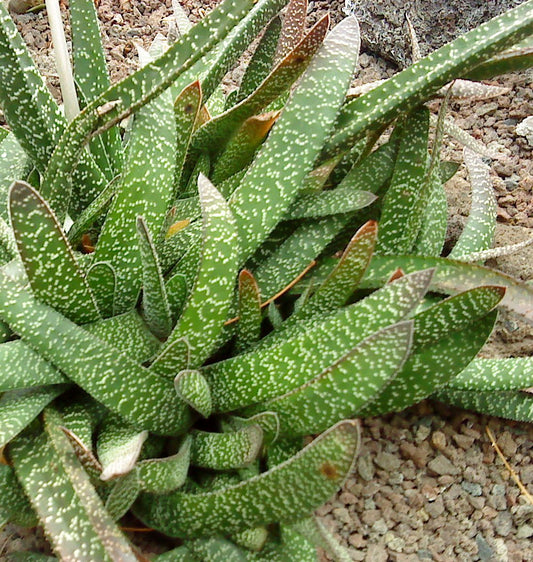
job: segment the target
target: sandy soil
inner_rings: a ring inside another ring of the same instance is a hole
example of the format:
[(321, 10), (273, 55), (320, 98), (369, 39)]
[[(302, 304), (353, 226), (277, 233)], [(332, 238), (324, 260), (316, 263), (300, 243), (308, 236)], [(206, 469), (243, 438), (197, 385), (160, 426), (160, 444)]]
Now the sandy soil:
[[(420, 560), (451, 561), (533, 561), (533, 507), (521, 493), (496, 453), (484, 428), (490, 427), (503, 453), (526, 486), (533, 492), (533, 429), (531, 425), (508, 422), (425, 402), (403, 413), (364, 421), (363, 447), (355, 470), (340, 493), (317, 512), (350, 551), (353, 560), (415, 562)], [(512, 87), (511, 93), (485, 102), (459, 101), (452, 104), (451, 111), (458, 124), (476, 138), (493, 147), (502, 146), (502, 157), (491, 165), (498, 205), (498, 228), (496, 245), (505, 245), (531, 237), (533, 223), (533, 165), (530, 145), (516, 131), (516, 126), (525, 116), (533, 114), (532, 71), (499, 78), (492, 83)], [(146, 48), (157, 31), (167, 33), (162, 18), (169, 13), (171, 0), (100, 0), (98, 10), (102, 22), (107, 58), (115, 81), (136, 68), (135, 42), (140, 41)], [(50, 39), (44, 12), (17, 16), (17, 23), (56, 94), (58, 90), (50, 53)], [(533, 330), (515, 318), (505, 314), (485, 353), (497, 355), (530, 355), (533, 349)], [(450, 242), (459, 235), (469, 203), (469, 186), (463, 169), (447, 186), (451, 219)], [(38, 533), (8, 527), (0, 535), (0, 559), (8, 553), (34, 546), (45, 549)], [(516, 255), (496, 260), (492, 265), (524, 280), (533, 279), (533, 247)], [(395, 69), (369, 52), (361, 56), (361, 71), (357, 79), (360, 84), (391, 75)], [(183, 4), (193, 20), (202, 16), (215, 1), (186, 0)], [(313, 19), (327, 7), (333, 10), (334, 21), (341, 19), (340, 2), (313, 2)], [(449, 158), (460, 160), (460, 146), (451, 140), (448, 150)], [(167, 542), (154, 535), (150, 542), (166, 547)]]

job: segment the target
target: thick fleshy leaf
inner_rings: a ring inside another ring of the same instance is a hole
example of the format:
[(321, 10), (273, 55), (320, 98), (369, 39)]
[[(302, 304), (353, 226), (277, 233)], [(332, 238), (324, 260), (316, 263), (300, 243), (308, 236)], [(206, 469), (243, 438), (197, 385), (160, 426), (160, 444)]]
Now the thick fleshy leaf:
[(240, 352), (244, 351), (259, 339), (260, 335), (262, 319), (261, 296), (259, 288), (253, 275), (247, 270), (242, 270), (239, 276), (239, 293), (238, 312), (237, 329), (236, 350)]
[[(64, 187), (83, 152), (83, 146), (90, 138), (105, 131), (149, 102), (156, 98), (190, 68), (214, 45), (229, 33), (239, 20), (253, 6), (253, 0), (227, 0), (192, 29), (188, 34), (180, 39), (155, 61), (147, 65), (106, 91), (87, 106), (78, 117), (74, 119), (61, 139), (49, 162), (42, 183), (42, 192), (48, 201), (56, 201), (63, 205)], [(134, 233), (136, 214), (143, 214), (152, 227), (147, 210), (137, 208), (134, 212), (130, 233)], [(148, 143), (146, 149), (152, 152), (160, 141), (159, 136), (154, 143)], [(146, 119), (144, 125), (149, 126), (150, 119)], [(169, 129), (175, 128), (173, 123)], [(140, 148), (143, 152), (142, 142)]]
[(97, 455), (103, 469), (101, 476), (102, 481), (109, 480), (129, 473), (133, 468), (140, 454), (143, 445), (148, 436), (148, 432), (139, 430), (125, 423), (122, 419), (115, 416), (110, 416), (104, 423), (99, 432), (97, 443)]
[(191, 552), (187, 547), (183, 545), (179, 547), (162, 554), (155, 556), (152, 560), (159, 562), (199, 562), (197, 558), (193, 556)]
[[(6, 221), (8, 220), (8, 211), (7, 207), (8, 199), (8, 190), (14, 181), (22, 179), (24, 173), (28, 166), (28, 159), (24, 151), (13, 134), (9, 133), (0, 142), (0, 217)], [(1, 133), (6, 129), (0, 128)]]
[(179, 339), (169, 346), (161, 353), (156, 358), (150, 366), (149, 369), (166, 378), (174, 380), (178, 373), (188, 368), (190, 359), (189, 345), (185, 339)]
[(374, 256), (362, 282), (362, 286), (381, 286), (399, 268), (406, 273), (417, 271), (424, 268), (431, 267), (436, 268), (431, 285), (432, 289), (452, 295), (481, 285), (493, 285), (506, 287), (506, 293), (500, 305), (516, 312), (525, 318), (528, 322), (533, 323), (533, 288), (526, 283), (522, 283), (503, 273), (478, 265), (470, 264), (444, 258), (409, 256)]
[(326, 16), (314, 27), (295, 49), (280, 62), (265, 79), (263, 83), (248, 97), (224, 113), (209, 121), (197, 131), (193, 139), (193, 148), (197, 150), (208, 150), (216, 154), (234, 133), (247, 119), (260, 112), (276, 98), (290, 87), (305, 69), (323, 41), (329, 24), (329, 20)]
[(449, 256), (450, 259), (465, 260), (469, 254), (491, 249), (493, 244), (496, 225), (496, 216), (497, 208), (496, 199), (490, 178), (490, 169), (481, 158), (469, 149), (464, 148), (464, 158), (472, 188), (472, 202), (467, 222), (463, 231)]
[(56, 385), (10, 391), (3, 394), (0, 398), (0, 447), (4, 446), (8, 443), (34, 420), (48, 404), (67, 389), (68, 385), (62, 384)]
[(428, 185), (424, 180), (426, 171), (429, 125), (429, 111), (424, 107), (413, 114), (403, 125), (401, 129), (401, 138), (393, 175), (390, 185), (384, 198), (380, 224), (380, 235), (376, 251), (386, 254), (405, 253), (411, 250), (418, 235), (429, 193), (423, 188)]
[(220, 433), (211, 433), (200, 431), (192, 432), (193, 439), (191, 449), (191, 464), (197, 466), (214, 470), (227, 470), (241, 468), (251, 463), (257, 458), (263, 443), (263, 432), (259, 425), (248, 425), (237, 431)]
[(263, 411), (250, 417), (244, 418), (236, 416), (232, 416), (224, 419), (222, 426), (224, 428), (226, 423), (235, 430), (254, 425), (261, 427), (263, 434), (263, 441), (265, 445), (270, 445), (279, 438), (280, 424), (277, 413), (272, 411)]
[(168, 493), (173, 491), (182, 486), (185, 482), (189, 468), (191, 452), (191, 437), (187, 436), (182, 443), (178, 452), (174, 455), (165, 458), (149, 459), (141, 461), (137, 464), (136, 471), (141, 487), (143, 491), (158, 494)]
[(97, 400), (132, 423), (157, 433), (165, 434), (178, 432), (188, 424), (188, 410), (184, 403), (178, 400), (171, 382), (142, 367), (127, 355), (88, 333), (51, 308), (35, 300), (27, 291), (11, 280), (0, 269), (0, 315), (29, 345), (63, 372)]
[[(232, 298), (237, 274), (238, 246), (237, 230), (231, 213), (225, 200), (207, 178), (200, 176), (198, 186), (203, 216), (204, 231), (200, 265), (189, 299), (183, 312), (167, 341), (167, 347), (179, 339), (187, 339), (190, 351), (190, 366), (195, 367), (202, 364), (212, 351), (213, 342), (222, 329)], [(189, 273), (198, 262), (189, 263), (194, 259), (194, 252), (190, 252), (184, 259), (185, 263), (180, 263), (179, 271)], [(213, 279), (216, 279), (217, 290), (213, 290)]]
[(308, 4), (307, 0), (291, 0), (288, 4), (285, 11), (283, 19), (283, 23), (277, 47), (276, 60), (280, 60), (294, 49), (303, 36), (305, 31), (307, 11), (308, 11)]
[(230, 411), (283, 394), (310, 381), (335, 363), (365, 338), (391, 324), (401, 321), (420, 300), (426, 292), (432, 273), (430, 269), (400, 279), (356, 303), (322, 319), (296, 326), (297, 330), (288, 337), (276, 339), (269, 345), (266, 338), (264, 345), (246, 354), (207, 366), (202, 370), (210, 385), (215, 411)]
[(422, 346), (412, 354), (396, 377), (374, 401), (356, 414), (363, 417), (381, 415), (388, 412), (399, 411), (429, 396), (439, 388), (445, 385), (468, 365), (484, 345), (493, 329), (497, 313), (491, 313), (464, 329), (450, 333), (431, 345)]
[(434, 398), (442, 402), (465, 409), (473, 410), (493, 416), (497, 416), (518, 421), (524, 421), (529, 422), (533, 421), (533, 397), (529, 394), (518, 391), (500, 391), (489, 390), (485, 391), (481, 390), (467, 391), (457, 390), (447, 387), (434, 395)]
[(12, 467), (4, 464), (0, 464), (0, 492), (2, 499), (0, 507), (0, 527), (3, 527), (6, 523), (11, 522), (23, 526), (35, 526), (38, 522), (36, 516), (31, 507), (28, 500), (16, 478), (15, 474)]
[(336, 132), (329, 140), (323, 152), (323, 158), (329, 157), (348, 148), (371, 129), (378, 129), (386, 125), (401, 112), (409, 112), (455, 78), (463, 77), (476, 67), (486, 60), (531, 34), (533, 27), (533, 13), (530, 2), (525, 2), (516, 8), (505, 13), (482, 25), (435, 51), (420, 61), (386, 81), (382, 85), (346, 104), (342, 109), (337, 120)]
[(258, 552), (262, 550), (268, 537), (268, 530), (264, 527), (254, 527), (256, 528), (247, 529), (238, 533), (233, 534), (231, 538), (236, 544), (254, 552)]
[(175, 390), (180, 398), (205, 418), (209, 417), (212, 412), (212, 401), (210, 389), (208, 383), (200, 372), (195, 370), (182, 370), (176, 377), (174, 381)]
[(286, 394), (251, 408), (250, 413), (264, 409), (276, 412), (279, 418), (281, 435), (294, 437), (318, 433), (340, 420), (351, 417), (378, 394), (383, 387), (388, 384), (403, 364), (410, 350), (413, 330), (412, 322), (402, 322), (377, 333), (362, 342), (326, 370), (312, 380)]
[(359, 424), (353, 421), (346, 421), (338, 424), (317, 438), (294, 457), (264, 473), (238, 484), (210, 493), (189, 494), (178, 492), (158, 498), (144, 494), (134, 511), (147, 524), (173, 536), (198, 536), (220, 532), (236, 532), (248, 527), (254, 527), (277, 521), (290, 521), (307, 515), (326, 500), (341, 486), (352, 467), (359, 448), (360, 435)]
[(141, 254), (142, 262), (143, 296), (142, 304), (144, 316), (148, 326), (155, 335), (162, 339), (166, 338), (170, 333), (172, 326), (172, 320), (164, 282), (156, 250), (146, 223), (142, 217), (137, 217), (137, 232)]
[(105, 508), (110, 517), (115, 521), (123, 517), (129, 510), (137, 498), (141, 490), (140, 485), (136, 471), (131, 471), (126, 474), (117, 478), (112, 485), (111, 490), (105, 501)]
[[(95, 5), (92, 0), (73, 0), (69, 6), (69, 10), (71, 26), (74, 75), (77, 84), (87, 101), (91, 102), (109, 88), (110, 82), (101, 37)], [(91, 151), (102, 169), (107, 162), (116, 173), (120, 168), (123, 156), (123, 150), (118, 128), (114, 128), (104, 134), (102, 138), (102, 145), (91, 146)], [(96, 153), (95, 148), (104, 148), (104, 152), (100, 154)]]
[[(62, 559), (83, 562), (120, 560), (134, 562), (136, 558), (124, 536), (120, 532), (104, 509), (100, 499), (72, 450), (67, 439), (60, 429), (61, 419), (55, 412), (49, 411), (46, 417), (46, 433), (17, 439), (10, 447), (16, 473), (41, 520), (55, 551)], [(75, 533), (72, 528), (72, 520), (76, 521)]]
[(448, 384), (446, 389), (454, 390), (477, 391), (509, 391), (525, 389), (533, 386), (533, 358), (529, 357), (517, 357), (515, 358), (502, 358), (488, 359), (482, 358), (476, 359), (463, 371)]
[(98, 308), (103, 317), (106, 318), (113, 316), (113, 307), (116, 288), (116, 277), (115, 270), (109, 262), (96, 262), (91, 265), (87, 271), (86, 280), (97, 303)]
[[(230, 206), (236, 218), (241, 242), (241, 261), (245, 261), (265, 239), (279, 221), (295, 198), (314, 162), (329, 132), (353, 74), (359, 51), (359, 30), (356, 18), (346, 18), (330, 33), (302, 77), (298, 86), (244, 179), (231, 196)], [(298, 147), (298, 158), (294, 158), (294, 152), (287, 153), (287, 147)], [(302, 135), (302, 123), (305, 123), (305, 135)]]
[(11, 222), (17, 243), (18, 250), (26, 271), (33, 293), (38, 299), (54, 308), (75, 322), (81, 324), (96, 321), (100, 317), (95, 301), (64, 233), (53, 213), (41, 196), (28, 184), (21, 182), (14, 182), (9, 193), (9, 205)]

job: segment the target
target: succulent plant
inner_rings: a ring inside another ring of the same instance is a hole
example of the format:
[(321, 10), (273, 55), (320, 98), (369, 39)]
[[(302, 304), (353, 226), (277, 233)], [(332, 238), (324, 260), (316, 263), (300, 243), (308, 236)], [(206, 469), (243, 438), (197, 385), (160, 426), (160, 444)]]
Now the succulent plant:
[[(450, 44), (368, 92), (346, 99), (359, 51), (358, 22), (351, 16), (328, 32), (328, 17), (305, 30), (306, 1), (285, 0), (227, 0), (192, 29), (177, 17), (181, 37), (174, 42), (155, 41), (150, 53), (140, 52), (144, 66), (117, 85), (109, 85), (93, 0), (70, 0), (76, 98), (63, 86), (65, 114), (50, 96), (8, 14), (0, 5), (0, 103), (9, 127), (0, 129), (0, 394), (0, 491), (0, 524), (42, 525), (60, 560), (143, 560), (116, 523), (130, 511), (143, 523), (183, 542), (157, 560), (316, 560), (317, 543), (342, 561), (348, 557), (311, 513), (339, 489), (351, 469), (359, 446), (358, 417), (397, 411), (436, 393), (445, 400), (507, 406), (506, 396), (520, 400), (520, 417), (531, 419), (531, 396), (518, 391), (532, 385), (529, 360), (517, 363), (474, 359), (492, 330), (501, 303), (531, 318), (532, 288), (475, 263), (492, 244), (493, 230), (486, 166), (473, 151), (465, 155), (479, 201), (450, 259), (440, 257), (447, 227), (443, 184), (457, 167), (439, 160), (445, 113), (441, 113), (430, 152), (430, 114), (423, 104), (455, 78), (480, 78), (531, 64), (531, 46), (522, 42), (533, 30), (533, 3), (529, 1)], [(238, 88), (227, 95), (220, 81), (264, 28)], [(62, 83), (69, 83), (69, 64), (62, 64)]]

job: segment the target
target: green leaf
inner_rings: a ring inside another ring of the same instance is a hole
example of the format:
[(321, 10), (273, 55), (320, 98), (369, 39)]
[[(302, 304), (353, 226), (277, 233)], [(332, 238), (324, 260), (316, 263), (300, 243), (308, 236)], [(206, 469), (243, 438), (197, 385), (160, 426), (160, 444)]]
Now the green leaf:
[[(53, 545), (55, 552), (63, 559), (71, 559), (81, 562), (98, 560), (110, 562), (117, 559), (134, 562), (136, 558), (124, 536), (120, 532), (106, 512), (97, 494), (72, 450), (67, 439), (60, 429), (61, 420), (55, 411), (49, 411), (46, 417), (46, 433), (17, 439), (10, 447), (16, 473), (41, 520), (46, 533)], [(71, 524), (74, 519), (77, 522), (74, 533)]]
[(278, 439), (280, 428), (280, 424), (278, 416), (276, 412), (268, 411), (264, 411), (247, 418), (232, 416), (224, 419), (222, 426), (224, 430), (226, 424), (234, 430), (236, 430), (253, 425), (261, 427), (263, 434), (263, 441), (266, 446), (270, 445)]
[(449, 256), (450, 259), (465, 260), (469, 254), (491, 249), (493, 244), (496, 224), (497, 203), (490, 178), (490, 169), (477, 154), (466, 148), (464, 148), (464, 158), (472, 188), (472, 200), (471, 207), (467, 222), (463, 231)]
[[(201, 364), (211, 354), (214, 341), (222, 329), (232, 299), (237, 272), (238, 246), (237, 232), (233, 218), (225, 200), (207, 178), (200, 176), (198, 186), (203, 215), (204, 231), (200, 265), (191, 294), (183, 312), (167, 341), (167, 347), (179, 339), (186, 338), (190, 349), (190, 363), (193, 368)], [(185, 257), (185, 263), (180, 263), (179, 272), (189, 273), (195, 265), (193, 251)], [(212, 280), (216, 279), (217, 290), (213, 291)]]
[(513, 420), (531, 422), (533, 419), (533, 397), (529, 394), (517, 391), (496, 391), (492, 390), (484, 391), (480, 390), (470, 391), (464, 391), (452, 389), (447, 387), (434, 395), (434, 398), (442, 402), (465, 409), (474, 410), (478, 412)]
[(199, 562), (199, 560), (191, 554), (190, 550), (185, 546), (181, 546), (165, 553), (155, 556), (152, 560), (159, 562)]
[(320, 218), (328, 215), (341, 214), (361, 209), (371, 204), (376, 200), (376, 196), (370, 192), (361, 190), (355, 191), (350, 187), (329, 190), (314, 194), (308, 194), (298, 198), (288, 211), (287, 216), (288, 220), (304, 218)]
[(246, 354), (207, 366), (202, 371), (210, 385), (215, 411), (230, 411), (283, 394), (308, 382), (327, 369), (367, 337), (391, 324), (401, 321), (423, 297), (431, 278), (432, 271), (427, 270), (399, 279), (364, 299), (331, 315), (297, 326), (297, 330), (284, 334), (282, 339), (273, 339), (270, 343), (266, 337), (262, 346)]
[(253, 275), (248, 270), (244, 269), (239, 273), (239, 293), (238, 312), (236, 344), (236, 352), (243, 352), (257, 341), (260, 337), (262, 319), (261, 296), (259, 288)]
[(182, 486), (185, 482), (190, 464), (191, 448), (191, 443), (192, 439), (189, 434), (182, 442), (177, 454), (164, 458), (142, 460), (137, 464), (136, 471), (141, 487), (143, 491), (158, 494), (164, 494), (172, 492)]
[(131, 471), (124, 475), (117, 478), (112, 485), (109, 494), (106, 499), (105, 504), (105, 508), (110, 517), (115, 521), (121, 519), (129, 510), (137, 498), (141, 490), (139, 480), (136, 471)]
[(145, 319), (151, 331), (159, 338), (164, 339), (168, 336), (172, 328), (172, 320), (163, 277), (159, 263), (157, 253), (147, 226), (143, 217), (137, 217), (137, 232), (141, 254), (143, 273), (143, 295), (142, 306)]
[(86, 280), (97, 303), (98, 308), (102, 316), (106, 318), (113, 315), (113, 310), (114, 298), (116, 287), (116, 276), (114, 267), (108, 262), (96, 262), (91, 265), (87, 271)]
[(54, 214), (39, 194), (28, 184), (16, 181), (11, 187), (9, 194), (9, 205), (11, 222), (17, 243), (18, 250), (23, 263), (34, 295), (44, 303), (53, 307), (76, 323), (86, 323), (96, 321), (100, 316), (93, 297), (66, 237)]
[[(245, 261), (264, 240), (283, 216), (294, 199), (329, 133), (339, 107), (343, 100), (357, 61), (359, 48), (359, 30), (355, 18), (347, 18), (330, 33), (302, 77), (298, 86), (244, 179), (231, 196), (230, 205), (236, 219), (241, 242), (241, 261)], [(294, 158), (291, 147), (298, 147), (298, 158)]]
[(467, 368), (463, 371), (448, 384), (446, 389), (472, 391), (509, 391), (525, 389), (533, 386), (533, 357), (517, 357), (515, 358), (497, 358), (493, 359), (479, 358), (471, 362)]
[(105, 481), (128, 474), (133, 468), (138, 459), (143, 445), (148, 436), (148, 431), (142, 431), (124, 422), (121, 418), (111, 415), (105, 421), (99, 432), (97, 443), (97, 454), (103, 470), (100, 478)]
[(34, 527), (37, 523), (36, 516), (16, 477), (12, 467), (4, 464), (0, 464), (0, 491), (2, 499), (2, 503), (0, 506), (0, 529), (8, 522), (13, 522), (18, 525)]
[(7, 321), (13, 330), (44, 358), (48, 360), (97, 400), (132, 423), (157, 433), (177, 433), (190, 422), (188, 409), (176, 396), (171, 382), (142, 367), (134, 360), (71, 322), (53, 309), (35, 300), (27, 291), (11, 280), (0, 269), (0, 317)]
[(213, 537), (197, 539), (192, 541), (188, 541), (185, 543), (187, 547), (194, 556), (194, 560), (201, 560), (204, 562), (248, 562), (249, 558), (246, 551), (240, 547), (226, 539), (219, 536), (213, 536)]
[(357, 413), (358, 417), (375, 416), (394, 411), (400, 411), (413, 404), (427, 397), (444, 385), (458, 373), (462, 371), (478, 353), (485, 343), (493, 329), (497, 313), (492, 313), (471, 324), (465, 329), (449, 333), (434, 343), (416, 349), (391, 384), (385, 388), (378, 398)]
[(186, 339), (179, 339), (169, 346), (161, 353), (156, 358), (150, 366), (149, 369), (166, 378), (174, 380), (178, 373), (188, 368), (190, 361), (190, 357), (189, 346)]
[(232, 541), (248, 550), (259, 552), (262, 550), (268, 537), (268, 530), (264, 527), (256, 527), (254, 528), (246, 529), (232, 536)]
[(322, 42), (327, 31), (329, 19), (325, 16), (308, 34), (294, 50), (279, 63), (252, 94), (227, 111), (209, 121), (195, 133), (192, 145), (193, 149), (219, 153), (224, 145), (246, 120), (261, 111), (280, 95), (290, 87), (306, 68)]
[(240, 483), (214, 492), (191, 494), (179, 492), (161, 497), (143, 494), (134, 511), (143, 522), (172, 536), (200, 536), (221, 532), (226, 533), (237, 532), (245, 528), (264, 525), (276, 521), (290, 521), (307, 515), (337, 491), (351, 469), (358, 450), (360, 438), (358, 422), (346, 421), (338, 424), (314, 440), (293, 458), (264, 473)]
[[(13, 134), (9, 133), (0, 142), (0, 218), (8, 221), (8, 212), (7, 205), (9, 188), (14, 181), (22, 179), (24, 173), (28, 166), (28, 159), (24, 151)], [(0, 128), (0, 132), (6, 130)]]
[(512, 48), (491, 58), (473, 69), (464, 77), (473, 80), (488, 80), (501, 75), (530, 68), (533, 64), (533, 45), (527, 45), (527, 40), (516, 45)]
[(376, 251), (383, 254), (406, 253), (410, 251), (417, 238), (422, 221), (422, 214), (425, 209), (428, 193), (424, 189), (427, 185), (424, 179), (426, 172), (429, 126), (429, 111), (424, 107), (413, 114), (402, 126), (400, 144), (393, 175), (390, 186), (384, 198), (380, 224), (380, 235)]
[(66, 390), (69, 387), (63, 383), (58, 385), (46, 386), (34, 388), (15, 390), (4, 393), (0, 398), (0, 448), (4, 446), (8, 443), (34, 420), (49, 403)]
[(276, 412), (279, 418), (281, 435), (293, 437), (319, 433), (340, 420), (351, 417), (378, 394), (383, 387), (388, 384), (403, 364), (410, 350), (413, 330), (412, 322), (402, 322), (380, 331), (366, 339), (324, 371), (307, 383), (283, 395), (253, 407), (244, 412), (253, 414), (258, 411), (265, 410)]
[(286, 8), (283, 19), (283, 23), (277, 47), (276, 60), (283, 58), (288, 53), (290, 53), (299, 42), (304, 34), (306, 25), (306, 18), (308, 10), (308, 4), (307, 0), (290, 0)]
[(533, 13), (530, 0), (458, 38), (452, 42), (435, 51), (420, 61), (391, 78), (376, 88), (346, 104), (340, 112), (334, 133), (326, 144), (322, 157), (327, 158), (347, 149), (370, 130), (385, 126), (402, 112), (409, 112), (455, 78), (467, 76), (470, 71), (483, 62), (508, 47), (529, 36), (533, 30)]
[(192, 434), (193, 438), (191, 450), (191, 465), (215, 470), (227, 470), (245, 467), (254, 461), (259, 454), (263, 443), (263, 432), (259, 425), (248, 425), (237, 431), (218, 433), (211, 433), (195, 430)]
[[(73, 0), (69, 6), (69, 10), (71, 26), (74, 76), (76, 82), (87, 101), (91, 102), (111, 86), (104, 53), (102, 45), (101, 36), (95, 4), (92, 0)], [(96, 158), (98, 163), (110, 160), (111, 166), (115, 173), (121, 168), (123, 149), (118, 128), (114, 128), (104, 134), (102, 138), (106, 151), (100, 158)], [(92, 151), (94, 155), (94, 145)]]
[(481, 285), (493, 285), (506, 287), (506, 292), (500, 306), (514, 311), (521, 315), (529, 322), (533, 322), (533, 308), (531, 304), (533, 297), (533, 288), (526, 283), (522, 283), (503, 273), (482, 266), (464, 263), (444, 258), (409, 256), (374, 256), (362, 282), (362, 287), (381, 286), (399, 268), (406, 273), (417, 271), (421, 269), (431, 267), (436, 268), (430, 289), (447, 294), (454, 294)]
[(212, 400), (209, 386), (201, 373), (195, 370), (183, 370), (175, 377), (174, 384), (176, 392), (180, 398), (205, 418), (208, 418), (212, 412)]

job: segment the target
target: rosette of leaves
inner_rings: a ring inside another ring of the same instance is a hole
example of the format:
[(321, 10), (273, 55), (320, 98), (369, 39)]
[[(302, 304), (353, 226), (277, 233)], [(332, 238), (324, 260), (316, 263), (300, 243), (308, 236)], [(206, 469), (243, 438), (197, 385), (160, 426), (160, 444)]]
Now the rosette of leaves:
[[(442, 184), (456, 169), (439, 158), (441, 127), (429, 153), (429, 115), (423, 104), (454, 78), (483, 78), (531, 63), (530, 47), (511, 48), (532, 33), (532, 2), (528, 2), (450, 44), (370, 92), (349, 101), (346, 96), (358, 60), (359, 32), (353, 16), (328, 32), (328, 17), (306, 30), (304, 0), (227, 0), (191, 29), (178, 10), (176, 43), (157, 40), (138, 71), (114, 86), (108, 80), (93, 0), (70, 0), (76, 103), (63, 90), (69, 123), (45, 87), (7, 13), (0, 5), (0, 102), (9, 127), (1, 129), (0, 204), (0, 448), (0, 523), (42, 524), (58, 558), (69, 560), (134, 560), (141, 557), (122, 532), (119, 520), (130, 511), (144, 524), (177, 539), (180, 545), (159, 560), (316, 560), (317, 543), (342, 561), (348, 558), (312, 513), (343, 485), (359, 448), (357, 417), (399, 410), (441, 390), (447, 398), (469, 389), (469, 368), (489, 378), (494, 366), (474, 359), (492, 330), (499, 303), (531, 317), (531, 288), (465, 259), (485, 250), (493, 240), (485, 196), (471, 214), (471, 223), (454, 251), (457, 259), (439, 257), (446, 229)], [(261, 32), (238, 89), (225, 94), (221, 80)], [(497, 397), (532, 383), (518, 376), (486, 388)], [(474, 182), (486, 172), (477, 156), (467, 154)]]

